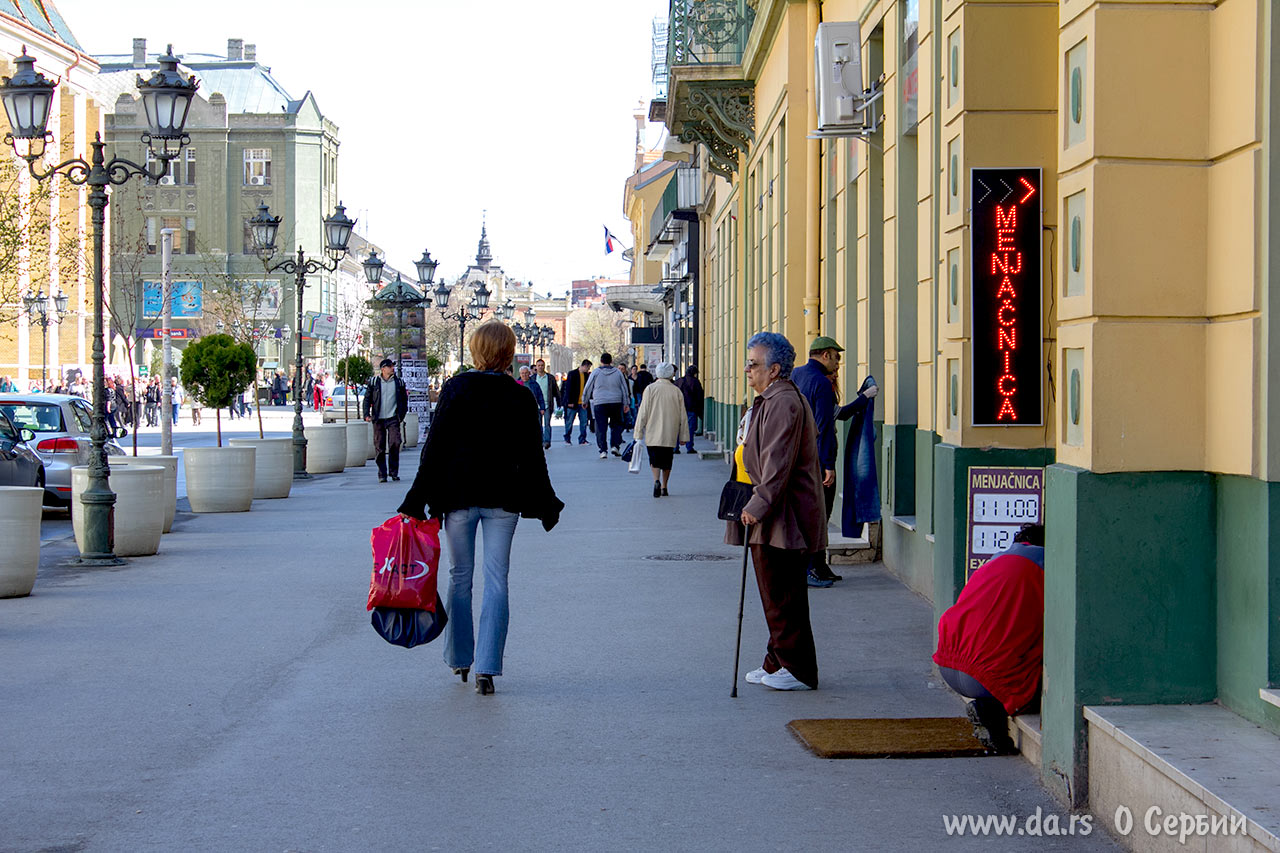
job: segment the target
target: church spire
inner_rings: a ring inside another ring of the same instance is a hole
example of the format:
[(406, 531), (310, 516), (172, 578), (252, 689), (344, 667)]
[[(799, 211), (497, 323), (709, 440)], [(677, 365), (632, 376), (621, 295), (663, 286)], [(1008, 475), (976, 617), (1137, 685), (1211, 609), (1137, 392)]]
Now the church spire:
[(487, 236), (487, 229), (485, 220), (487, 217), (487, 211), (482, 216), (482, 231), (478, 246), (478, 250), (476, 258), (476, 266), (483, 270), (487, 271), (491, 264), (493, 258)]

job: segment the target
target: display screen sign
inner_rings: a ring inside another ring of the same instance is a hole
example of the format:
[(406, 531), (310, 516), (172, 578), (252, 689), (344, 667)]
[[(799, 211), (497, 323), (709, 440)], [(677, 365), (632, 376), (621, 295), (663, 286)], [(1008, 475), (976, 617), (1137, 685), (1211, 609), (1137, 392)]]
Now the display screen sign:
[(973, 467), (968, 471), (968, 513), (966, 578), (986, 561), (1012, 544), (1014, 534), (1026, 523), (1043, 523), (1043, 468), (1005, 467)]
[(972, 422), (974, 426), (1039, 426), (1043, 425), (1042, 372), (1042, 255), (1041, 170), (1037, 168), (972, 169), (971, 275), (972, 347)]

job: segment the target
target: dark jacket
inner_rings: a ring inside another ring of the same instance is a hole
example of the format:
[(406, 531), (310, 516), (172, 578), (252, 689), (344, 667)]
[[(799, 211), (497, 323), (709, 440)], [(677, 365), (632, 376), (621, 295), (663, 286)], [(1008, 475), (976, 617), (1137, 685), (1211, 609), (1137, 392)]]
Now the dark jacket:
[(577, 407), (579, 403), (579, 397), (583, 390), (584, 382), (590, 376), (584, 377), (579, 368), (570, 372), (563, 385), (560, 399), (562, 407)]
[[(365, 390), (362, 407), (363, 417), (368, 417), (375, 420), (380, 419), (381, 403), (381, 377), (380, 372), (371, 379)], [(392, 374), (395, 383), (396, 403), (396, 421), (403, 421), (408, 411), (408, 395), (406, 385), (398, 374)]]
[(540, 387), (531, 375), (529, 382), (527, 383), (517, 380), (517, 383), (529, 389), (533, 395), (537, 403), (538, 409), (542, 410), (546, 408), (545, 401)]
[(813, 414), (817, 431), (818, 455), (822, 469), (834, 471), (836, 466), (837, 440), (835, 428), (837, 401), (829, 375), (818, 360), (812, 358), (792, 371), (791, 379), (808, 402)]
[(642, 399), (644, 390), (656, 381), (654, 376), (648, 370), (640, 370), (635, 377), (633, 384), (633, 393), (637, 399)]
[(675, 382), (676, 386), (680, 388), (684, 396), (686, 412), (695, 413), (699, 418), (703, 418), (704, 398), (704, 389), (697, 377), (688, 371), (693, 369), (691, 365), (687, 370), (685, 375)]
[[(561, 389), (553, 373), (547, 372), (546, 377), (548, 384), (548, 392), (544, 400), (544, 408), (553, 408), (560, 404)], [(533, 377), (536, 383), (537, 377), (536, 372)]]
[(443, 387), (422, 452), (417, 476), (398, 511), (413, 518), (440, 517), (451, 511), (471, 507), (499, 508), (541, 521), (545, 530), (553, 529), (564, 505), (556, 496), (549, 478), (542, 442), (542, 429), (535, 398), (509, 375), (472, 370), (451, 379)]
[(861, 385), (858, 394), (850, 404), (840, 409), (836, 416), (838, 420), (851, 419), (846, 438), (842, 511), (842, 535), (848, 538), (857, 538), (861, 535), (863, 524), (881, 520), (881, 514), (875, 453), (874, 400), (863, 395), (870, 385), (876, 384), (873, 377), (868, 376)]

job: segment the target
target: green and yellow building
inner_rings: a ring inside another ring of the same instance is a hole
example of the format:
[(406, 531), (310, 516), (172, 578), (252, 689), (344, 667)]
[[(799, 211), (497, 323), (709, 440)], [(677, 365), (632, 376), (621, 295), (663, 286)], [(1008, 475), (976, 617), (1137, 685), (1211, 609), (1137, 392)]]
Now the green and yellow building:
[[(1044, 516), (1048, 530), (1044, 699), (1038, 762), (1046, 784), (1077, 806), (1088, 801), (1091, 728), (1084, 707), (1216, 703), (1273, 734), (1280, 734), (1280, 559), (1280, 486), (1280, 281), (1269, 277), (1280, 250), (1276, 79), (1280, 18), (1269, 0), (1108, 2), (1099, 0), (672, 0), (669, 25), (667, 97), (652, 111), (681, 142), (696, 144), (695, 164), (702, 169), (699, 318), (710, 431), (731, 437), (750, 394), (742, 370), (746, 339), (759, 329), (783, 332), (802, 353), (818, 334), (833, 335), (848, 348), (840, 381), (847, 401), (867, 374), (876, 376), (884, 563), (940, 613), (954, 601), (965, 581), (968, 471), (985, 465), (1044, 468)], [(974, 251), (990, 228), (991, 202), (1023, 202), (1021, 310), (1039, 310), (1039, 341), (1031, 314), (1021, 341), (1033, 368), (1018, 373), (1019, 418), (996, 420), (981, 405), (1001, 378), (983, 367), (998, 313), (989, 300), (997, 258)], [(814, 38), (824, 22), (858, 22), (864, 86), (883, 80), (872, 131), (864, 137), (817, 138)], [(991, 184), (996, 169), (1039, 170), (1027, 189)]]

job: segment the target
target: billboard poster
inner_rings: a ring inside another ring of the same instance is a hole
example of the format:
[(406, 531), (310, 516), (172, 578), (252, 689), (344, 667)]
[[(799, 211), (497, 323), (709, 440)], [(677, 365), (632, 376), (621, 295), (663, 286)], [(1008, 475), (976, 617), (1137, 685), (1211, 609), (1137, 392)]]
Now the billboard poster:
[[(193, 280), (172, 281), (171, 305), (173, 318), (198, 318), (202, 316), (202, 282)], [(163, 304), (162, 299), (162, 283), (157, 281), (143, 281), (143, 317), (148, 318), (161, 317)]]
[(419, 442), (424, 442), (430, 418), (429, 375), (428, 362), (424, 359), (414, 359), (404, 358), (399, 365), (400, 376), (405, 383), (408, 394), (408, 411), (418, 414), (419, 434)]

